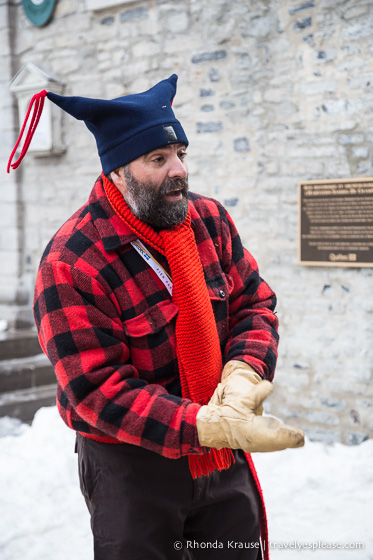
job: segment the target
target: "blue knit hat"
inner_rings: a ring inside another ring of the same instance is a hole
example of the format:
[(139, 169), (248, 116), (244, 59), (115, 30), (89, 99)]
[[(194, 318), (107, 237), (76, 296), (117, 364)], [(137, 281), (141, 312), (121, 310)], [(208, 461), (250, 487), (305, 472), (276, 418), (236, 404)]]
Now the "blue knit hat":
[[(66, 97), (50, 92), (41, 92), (34, 97), (31, 103), (35, 100), (34, 112), (36, 123), (32, 128), (31, 138), (39, 120), (45, 96), (65, 111), (77, 119), (83, 121), (95, 137), (102, 168), (105, 175), (118, 168), (149, 152), (168, 144), (181, 143), (188, 145), (188, 140), (180, 123), (176, 118), (171, 107), (176, 91), (177, 77), (174, 73), (171, 77), (160, 82), (147, 91), (137, 94), (124, 96), (111, 100), (104, 100), (79, 97)], [(16, 168), (25, 154), (31, 139), (28, 141), (30, 130), (24, 144), (28, 143), (19, 160), (11, 167)]]

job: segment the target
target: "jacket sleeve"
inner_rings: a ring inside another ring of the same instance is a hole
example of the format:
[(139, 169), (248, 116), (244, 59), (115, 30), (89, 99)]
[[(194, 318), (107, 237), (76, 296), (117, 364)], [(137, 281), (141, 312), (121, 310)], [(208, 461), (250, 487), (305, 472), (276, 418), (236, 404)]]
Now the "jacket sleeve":
[(170, 394), (160, 385), (148, 383), (140, 378), (137, 370), (131, 365), (129, 346), (115, 302), (104, 290), (98, 281), (79, 270), (60, 261), (43, 263), (39, 269), (36, 284), (34, 307), (34, 314), (41, 346), (53, 365), (58, 382), (58, 406), (61, 416), (70, 428), (94, 435), (105, 435), (120, 441), (144, 447), (171, 459), (193, 452), (203, 452), (198, 442), (196, 418), (200, 405)]
[(278, 332), (278, 320), (275, 314), (276, 298), (275, 294), (266, 282), (260, 277), (257, 263), (252, 255), (243, 247), (234, 223), (228, 213), (224, 209), (222, 217), (222, 244), (224, 272), (233, 279), (233, 288), (230, 295), (229, 308), (229, 336), (225, 347), (224, 362), (231, 360), (240, 360), (247, 363), (264, 379), (272, 380), (277, 360)]

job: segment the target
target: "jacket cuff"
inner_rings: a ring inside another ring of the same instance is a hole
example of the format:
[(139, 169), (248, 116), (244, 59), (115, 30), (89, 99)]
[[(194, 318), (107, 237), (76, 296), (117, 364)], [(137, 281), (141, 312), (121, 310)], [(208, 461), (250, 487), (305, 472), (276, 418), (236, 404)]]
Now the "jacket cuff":
[(195, 454), (204, 454), (207, 449), (199, 444), (199, 443), (196, 419), (197, 414), (202, 406), (197, 403), (190, 403), (185, 410), (184, 424), (184, 428), (181, 434), (182, 444), (181, 443), (182, 451), (182, 455)]

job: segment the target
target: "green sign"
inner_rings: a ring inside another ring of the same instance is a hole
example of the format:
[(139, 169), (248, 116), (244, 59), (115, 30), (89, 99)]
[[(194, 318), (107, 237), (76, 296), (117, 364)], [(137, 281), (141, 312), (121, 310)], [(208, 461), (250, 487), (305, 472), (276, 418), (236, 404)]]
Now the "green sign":
[(22, 0), (22, 5), (25, 13), (28, 19), (36, 26), (40, 27), (45, 25), (49, 22), (52, 17), (55, 6), (57, 2), (56, 0)]

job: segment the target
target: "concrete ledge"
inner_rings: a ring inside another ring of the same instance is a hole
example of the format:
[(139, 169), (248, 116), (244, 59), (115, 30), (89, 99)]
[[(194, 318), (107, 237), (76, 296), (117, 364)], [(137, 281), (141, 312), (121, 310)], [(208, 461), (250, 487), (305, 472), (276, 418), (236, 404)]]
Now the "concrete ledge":
[(44, 406), (51, 406), (56, 404), (56, 384), (54, 385), (41, 386), (30, 390), (23, 390), (5, 393), (0, 396), (0, 416), (8, 416), (18, 418), (25, 422), (31, 422), (37, 410)]
[(0, 360), (8, 360), (16, 358), (22, 358), (37, 355), (41, 353), (41, 348), (38, 339), (36, 331), (32, 329), (27, 329), (23, 330), (19, 330), (0, 332)]
[(0, 362), (0, 393), (25, 389), (29, 389), (48, 384), (52, 384), (56, 382), (54, 371), (47, 357), (43, 353), (36, 356), (17, 359), (7, 360)]

